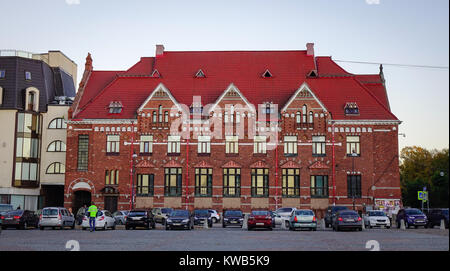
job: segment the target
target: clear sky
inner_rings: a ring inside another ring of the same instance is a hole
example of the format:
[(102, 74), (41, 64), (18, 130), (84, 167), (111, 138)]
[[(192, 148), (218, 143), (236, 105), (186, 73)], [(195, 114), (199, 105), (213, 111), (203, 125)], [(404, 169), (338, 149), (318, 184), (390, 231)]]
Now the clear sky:
[[(143, 0), (0, 0), (1, 21), (0, 34), (0, 49), (16, 49), (39, 53), (59, 49), (79, 65), (79, 81), (82, 75), (86, 54), (91, 52), (95, 70), (116, 70), (127, 69), (143, 56), (155, 56), (155, 44), (163, 44), (168, 51), (185, 50), (305, 50), (306, 42), (314, 42), (316, 55), (331, 56), (336, 60), (344, 60), (442, 66), (449, 67), (449, 0), (443, 0), (275, 0), (228, 0), (224, 1), (204, 0), (165, 1)], [(400, 147), (417, 145), (430, 149), (449, 148), (449, 70), (385, 66), (384, 70), (392, 112), (403, 122), (398, 130), (407, 137), (399, 137)], [(354, 73), (379, 73), (378, 65), (339, 63), (348, 71)]]

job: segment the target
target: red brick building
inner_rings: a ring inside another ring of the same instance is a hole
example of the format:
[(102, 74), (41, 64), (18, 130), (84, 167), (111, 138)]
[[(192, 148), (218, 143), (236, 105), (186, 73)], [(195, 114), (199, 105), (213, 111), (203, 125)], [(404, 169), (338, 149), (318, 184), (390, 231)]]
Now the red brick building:
[(81, 204), (92, 201), (100, 207), (113, 210), (133, 207), (212, 208), (220, 211), (227, 208), (241, 208), (245, 213), (254, 208), (275, 209), (284, 206), (313, 209), (320, 212), (333, 203), (359, 209), (386, 201), (401, 203), (398, 155), (398, 126), (400, 122), (390, 110), (382, 68), (379, 74), (357, 75), (346, 72), (329, 57), (315, 56), (313, 44), (307, 44), (307, 50), (289, 51), (165, 51), (163, 45), (157, 45), (155, 57), (144, 57), (127, 71), (93, 71), (91, 56), (87, 57), (85, 70), (76, 99), (69, 112), (67, 139), (65, 205), (76, 210)]

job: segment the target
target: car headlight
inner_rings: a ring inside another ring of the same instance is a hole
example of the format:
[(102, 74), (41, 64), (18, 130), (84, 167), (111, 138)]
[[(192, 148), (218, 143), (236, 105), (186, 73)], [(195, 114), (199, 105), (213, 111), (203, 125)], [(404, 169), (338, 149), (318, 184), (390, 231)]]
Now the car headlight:
[(189, 222), (189, 219), (185, 219), (183, 220), (181, 221), (183, 222)]
[(223, 218), (224, 221), (228, 221), (228, 218)]
[(168, 219), (165, 221), (171, 223), (173, 221), (170, 219)]
[(241, 218), (239, 218), (240, 221), (241, 219), (241, 221), (245, 219)]

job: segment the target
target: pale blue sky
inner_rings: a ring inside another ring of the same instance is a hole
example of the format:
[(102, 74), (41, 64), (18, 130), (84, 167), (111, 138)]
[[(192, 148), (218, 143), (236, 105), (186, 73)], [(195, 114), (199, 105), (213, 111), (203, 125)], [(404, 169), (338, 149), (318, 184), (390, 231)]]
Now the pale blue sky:
[[(141, 56), (154, 56), (155, 44), (163, 44), (167, 50), (304, 50), (306, 42), (314, 42), (316, 55), (331, 55), (333, 59), (406, 64), (449, 66), (449, 0), (378, 0), (379, 4), (367, 4), (372, 0), (321, 0), (295, 1), (231, 0), (223, 1), (205, 0), (165, 1), (131, 0), (127, 1), (105, 0), (0, 0), (0, 8), (3, 23), (0, 29), (0, 49), (18, 49), (39, 53), (51, 50), (61, 50), (78, 64), (80, 80), (86, 54), (91, 51), (95, 69), (112, 70), (126, 69), (138, 61)], [(399, 138), (400, 147), (417, 145), (429, 148), (449, 148), (449, 69), (435, 69), (409, 68), (385, 66), (384, 72), (392, 111), (402, 122), (399, 132), (407, 135)], [(378, 73), (378, 65), (339, 63), (348, 71), (354, 73)], [(67, 2), (80, 2), (70, 6)]]

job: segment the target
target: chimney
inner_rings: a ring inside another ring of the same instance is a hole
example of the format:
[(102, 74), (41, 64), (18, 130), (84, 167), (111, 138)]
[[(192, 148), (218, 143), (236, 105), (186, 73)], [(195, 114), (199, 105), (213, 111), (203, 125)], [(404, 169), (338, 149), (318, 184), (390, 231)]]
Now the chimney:
[(306, 44), (307, 52), (307, 56), (314, 56), (314, 43), (308, 43)]
[(155, 56), (158, 57), (158, 56), (162, 56), (164, 52), (164, 46), (162, 45), (156, 45), (156, 52)]
[(92, 71), (93, 69), (92, 62), (92, 58), (90, 53), (88, 53), (88, 57), (87, 55), (85, 65), (85, 70)]

